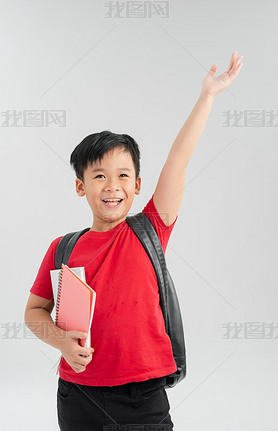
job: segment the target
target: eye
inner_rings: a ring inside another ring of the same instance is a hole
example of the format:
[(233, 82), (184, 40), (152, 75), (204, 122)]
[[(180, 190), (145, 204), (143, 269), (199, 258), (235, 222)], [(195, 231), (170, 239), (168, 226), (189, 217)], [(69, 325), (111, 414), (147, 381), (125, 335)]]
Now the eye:
[[(97, 175), (95, 178), (97, 178), (101, 176), (105, 176), (102, 174)], [(123, 175), (128, 176), (125, 174), (120, 174)]]

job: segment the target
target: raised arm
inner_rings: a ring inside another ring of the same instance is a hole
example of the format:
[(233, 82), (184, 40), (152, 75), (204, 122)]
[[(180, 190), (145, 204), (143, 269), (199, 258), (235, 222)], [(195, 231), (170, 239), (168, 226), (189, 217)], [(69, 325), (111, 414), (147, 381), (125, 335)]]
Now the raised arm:
[(242, 56), (237, 57), (236, 50), (232, 55), (229, 66), (226, 71), (217, 77), (214, 75), (217, 69), (217, 65), (213, 64), (209, 72), (203, 80), (201, 92), (199, 97), (193, 109), (188, 118), (182, 127), (170, 149), (167, 159), (161, 171), (153, 198), (154, 204), (164, 223), (168, 226), (172, 224), (176, 218), (182, 201), (184, 189), (185, 181), (186, 168), (202, 133), (216, 95), (225, 90), (235, 79), (239, 73), (242, 65), (241, 61)]

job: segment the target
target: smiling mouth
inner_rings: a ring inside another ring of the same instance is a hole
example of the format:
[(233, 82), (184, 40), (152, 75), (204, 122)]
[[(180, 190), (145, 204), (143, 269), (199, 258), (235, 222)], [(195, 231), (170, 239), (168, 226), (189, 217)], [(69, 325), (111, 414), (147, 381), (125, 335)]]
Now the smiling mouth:
[(115, 202), (110, 202), (103, 200), (102, 201), (106, 206), (111, 207), (118, 207), (121, 203), (123, 200), (122, 198), (119, 202), (113, 201)]

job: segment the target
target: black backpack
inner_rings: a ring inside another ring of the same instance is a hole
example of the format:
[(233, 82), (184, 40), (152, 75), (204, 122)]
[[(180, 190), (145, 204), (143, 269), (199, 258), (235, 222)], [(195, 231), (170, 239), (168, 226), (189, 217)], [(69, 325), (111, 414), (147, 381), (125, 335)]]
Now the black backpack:
[[(177, 295), (173, 281), (167, 268), (163, 248), (154, 227), (148, 217), (142, 212), (132, 216), (126, 216), (126, 222), (138, 237), (149, 257), (154, 267), (157, 277), (160, 295), (160, 304), (164, 318), (166, 332), (171, 340), (173, 355), (177, 368), (175, 372), (166, 376), (165, 388), (172, 388), (186, 376), (186, 352), (182, 319)], [(71, 253), (79, 237), (91, 228), (82, 229), (84, 230), (69, 233), (63, 236), (58, 244), (55, 256), (55, 265), (56, 269), (60, 269), (62, 263), (67, 264)]]

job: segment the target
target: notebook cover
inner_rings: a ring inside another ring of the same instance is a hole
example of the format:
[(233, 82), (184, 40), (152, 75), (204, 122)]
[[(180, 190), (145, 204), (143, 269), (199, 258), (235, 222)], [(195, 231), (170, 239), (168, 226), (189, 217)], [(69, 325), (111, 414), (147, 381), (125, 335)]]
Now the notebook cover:
[(83, 347), (90, 347), (90, 330), (95, 306), (96, 292), (76, 275), (67, 265), (62, 264), (61, 273), (59, 283), (59, 289), (57, 303), (57, 309), (55, 323), (58, 327), (67, 331), (72, 330), (79, 330), (88, 333), (87, 339), (80, 339), (80, 345)]
[[(57, 269), (53, 270), (50, 270), (51, 282), (52, 284), (53, 298), (55, 306), (52, 312), (55, 317), (56, 315), (56, 309), (58, 292), (59, 278), (60, 273), (61, 269)], [(86, 282), (85, 274), (85, 270), (84, 266), (82, 267), (76, 267), (70, 268), (75, 274), (79, 276), (80, 279)]]

